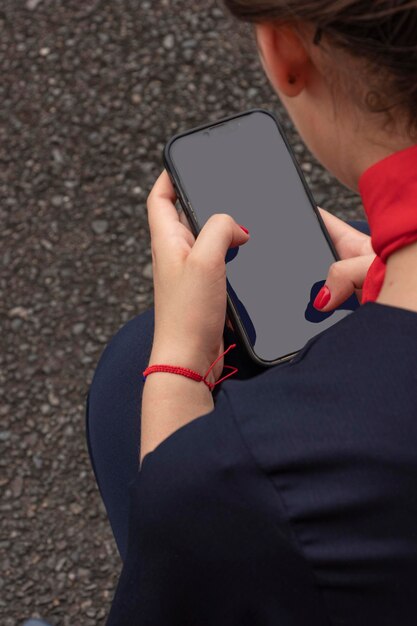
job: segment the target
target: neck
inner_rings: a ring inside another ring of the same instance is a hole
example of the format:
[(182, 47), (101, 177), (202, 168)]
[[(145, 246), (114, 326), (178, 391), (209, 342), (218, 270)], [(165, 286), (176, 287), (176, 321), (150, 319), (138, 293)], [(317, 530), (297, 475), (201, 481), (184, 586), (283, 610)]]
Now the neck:
[(367, 124), (354, 131), (350, 132), (345, 136), (339, 136), (340, 141), (338, 142), (340, 153), (339, 161), (345, 164), (347, 171), (338, 172), (338, 177), (344, 184), (355, 192), (359, 192), (358, 183), (360, 178), (364, 171), (376, 163), (397, 152), (410, 147), (416, 144), (416, 137), (410, 137), (405, 131), (401, 132), (395, 128), (391, 133), (378, 131), (374, 125)]
[(414, 242), (392, 253), (387, 260), (384, 282), (376, 301), (385, 304), (408, 309), (417, 312), (417, 242)]
[(351, 145), (355, 146), (356, 154), (352, 153), (352, 159), (349, 173), (344, 177), (351, 183), (347, 186), (358, 193), (358, 184), (361, 174), (367, 169), (376, 163), (396, 152), (415, 145), (416, 139), (412, 139), (408, 136), (404, 137), (399, 135), (392, 136), (384, 135), (379, 135), (375, 135), (370, 137), (365, 135), (360, 143), (351, 138)]

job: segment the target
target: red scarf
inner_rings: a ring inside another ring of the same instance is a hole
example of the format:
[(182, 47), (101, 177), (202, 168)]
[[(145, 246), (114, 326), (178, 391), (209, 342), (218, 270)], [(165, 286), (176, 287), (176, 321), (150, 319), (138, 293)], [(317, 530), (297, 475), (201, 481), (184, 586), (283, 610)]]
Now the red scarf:
[(360, 193), (370, 229), (372, 248), (377, 255), (369, 268), (363, 286), (361, 303), (376, 300), (384, 280), (387, 258), (394, 251), (417, 240), (417, 144), (392, 154), (375, 163), (364, 171), (360, 177), (358, 184)]

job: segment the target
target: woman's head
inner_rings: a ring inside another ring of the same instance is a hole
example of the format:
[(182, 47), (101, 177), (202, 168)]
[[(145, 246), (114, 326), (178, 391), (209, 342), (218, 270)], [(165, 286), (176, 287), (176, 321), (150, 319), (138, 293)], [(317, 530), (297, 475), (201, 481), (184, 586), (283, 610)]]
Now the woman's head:
[(349, 187), (356, 190), (358, 177), (365, 168), (390, 153), (417, 142), (417, 0), (222, 0), (232, 14), (242, 20), (254, 23), (258, 48), (264, 70), (306, 143), (321, 162)]

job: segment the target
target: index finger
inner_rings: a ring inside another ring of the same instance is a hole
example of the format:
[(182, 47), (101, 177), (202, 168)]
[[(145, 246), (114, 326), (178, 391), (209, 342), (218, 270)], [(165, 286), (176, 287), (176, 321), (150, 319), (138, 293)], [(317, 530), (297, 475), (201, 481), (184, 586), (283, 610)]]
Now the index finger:
[(147, 203), (148, 219), (151, 237), (165, 237), (172, 233), (174, 224), (178, 224), (180, 220), (175, 204), (177, 197), (173, 185), (165, 168), (156, 181), (147, 199)]

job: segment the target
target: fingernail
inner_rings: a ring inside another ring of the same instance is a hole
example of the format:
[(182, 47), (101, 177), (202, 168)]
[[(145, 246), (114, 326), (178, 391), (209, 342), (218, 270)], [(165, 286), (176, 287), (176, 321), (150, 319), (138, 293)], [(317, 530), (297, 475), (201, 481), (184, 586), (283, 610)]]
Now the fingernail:
[(248, 234), (249, 234), (249, 230), (242, 225), (239, 225), (244, 232)]
[(313, 306), (318, 309), (320, 309), (324, 307), (329, 301), (331, 296), (329, 288), (325, 285), (320, 289), (313, 303)]

